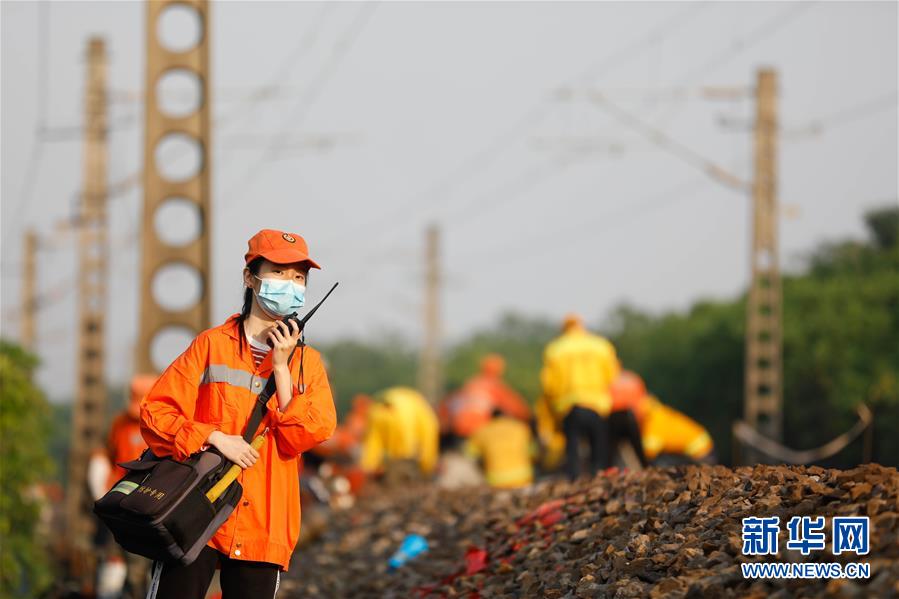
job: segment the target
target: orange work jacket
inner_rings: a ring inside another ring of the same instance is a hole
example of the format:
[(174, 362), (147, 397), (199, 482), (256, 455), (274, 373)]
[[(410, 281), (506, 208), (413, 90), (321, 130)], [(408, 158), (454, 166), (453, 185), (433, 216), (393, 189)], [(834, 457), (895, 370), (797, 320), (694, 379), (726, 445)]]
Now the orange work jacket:
[[(331, 436), (336, 426), (336, 412), (327, 376), (319, 352), (307, 346), (301, 351), (298, 347), (291, 360), (292, 398), (285, 412), (280, 412), (276, 392), (268, 402), (268, 415), (263, 422), (270, 430), (257, 462), (251, 468), (243, 470), (238, 479), (243, 487), (243, 495), (235, 510), (207, 545), (234, 559), (274, 563), (286, 571), (300, 531), (300, 506), (298, 472), (298, 456)], [(237, 323), (235, 313), (223, 324), (200, 333), (187, 349), (163, 373), (141, 404), (141, 431), (154, 454), (182, 460), (203, 447), (210, 433), (217, 430), (229, 435), (242, 435), (251, 413), (257, 394), (263, 390), (273, 370), (271, 353), (256, 367), (248, 345)], [(303, 384), (297, 387), (302, 356)]]
[(457, 436), (466, 438), (491, 421), (494, 409), (500, 409), (508, 416), (527, 422), (531, 417), (530, 408), (522, 397), (499, 377), (484, 374), (480, 374), (468, 380), (462, 388), (442, 402), (439, 412), (444, 432), (451, 432)]

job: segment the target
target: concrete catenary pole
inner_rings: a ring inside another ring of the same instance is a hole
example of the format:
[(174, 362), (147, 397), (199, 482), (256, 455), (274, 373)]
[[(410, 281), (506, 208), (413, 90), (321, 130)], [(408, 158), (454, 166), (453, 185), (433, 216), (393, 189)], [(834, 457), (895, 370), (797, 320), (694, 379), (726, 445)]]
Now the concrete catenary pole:
[(777, 73), (771, 69), (763, 69), (758, 72), (756, 91), (756, 119), (754, 131), (754, 180), (752, 188), (752, 222), (751, 283), (747, 305), (747, 317), (744, 415), (746, 422), (771, 439), (780, 441), (782, 436), (782, 295), (779, 262), (777, 176), (777, 150), (778, 126), (777, 103)]
[(23, 282), (21, 304), (22, 308), (21, 317), (21, 328), (20, 341), (25, 349), (32, 352), (35, 350), (36, 322), (37, 301), (36, 294), (37, 262), (38, 238), (36, 232), (30, 228), (24, 235), (23, 262)]
[(441, 339), (440, 294), (442, 279), (440, 260), (440, 230), (435, 224), (426, 230), (426, 243), (425, 260), (426, 266), (424, 308), (424, 334), (419, 373), (419, 388), (433, 406), (440, 400), (442, 393)]

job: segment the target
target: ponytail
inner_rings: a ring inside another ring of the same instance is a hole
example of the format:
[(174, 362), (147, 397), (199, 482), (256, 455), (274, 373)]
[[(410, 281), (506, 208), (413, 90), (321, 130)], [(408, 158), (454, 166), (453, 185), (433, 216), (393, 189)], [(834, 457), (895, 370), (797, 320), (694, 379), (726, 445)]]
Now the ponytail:
[[(238, 325), (240, 332), (240, 353), (243, 357), (243, 351), (246, 340), (245, 326), (244, 324), (251, 312), (254, 292), (251, 287), (244, 287), (244, 293), (243, 304), (240, 313), (237, 318)], [(254, 276), (258, 275), (264, 258), (258, 257), (248, 264), (247, 267)]]

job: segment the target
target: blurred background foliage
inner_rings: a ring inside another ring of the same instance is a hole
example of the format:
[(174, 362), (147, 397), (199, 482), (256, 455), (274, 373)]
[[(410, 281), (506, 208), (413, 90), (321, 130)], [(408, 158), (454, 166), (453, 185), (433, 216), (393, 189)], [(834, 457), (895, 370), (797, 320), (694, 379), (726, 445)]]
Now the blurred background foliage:
[(31, 383), (31, 374), (37, 365), (37, 359), (17, 346), (0, 340), (0, 597), (23, 596), (36, 596), (52, 582), (52, 568), (41, 537), (38, 533), (41, 512), (39, 498), (40, 484), (52, 476), (54, 468), (47, 448), (51, 429), (51, 409), (43, 394)]

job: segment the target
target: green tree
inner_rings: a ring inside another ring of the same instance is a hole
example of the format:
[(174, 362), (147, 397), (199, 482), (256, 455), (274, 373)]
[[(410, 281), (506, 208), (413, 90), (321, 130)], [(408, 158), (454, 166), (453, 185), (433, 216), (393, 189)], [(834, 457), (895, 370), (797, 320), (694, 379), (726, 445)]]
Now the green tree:
[(35, 596), (51, 582), (49, 562), (40, 541), (35, 535), (40, 507), (29, 492), (37, 483), (45, 480), (53, 471), (46, 449), (49, 433), (50, 409), (42, 393), (30, 381), (37, 360), (17, 346), (0, 340), (0, 469), (0, 537), (2, 541), (0, 552), (0, 592), (4, 597), (17, 596)]
[(870, 231), (874, 241), (879, 248), (888, 250), (897, 247), (897, 240), (899, 240), (899, 209), (892, 207), (888, 207), (869, 211), (865, 216), (865, 221)]
[[(798, 450), (818, 446), (848, 429), (856, 420), (855, 408), (859, 402), (866, 402), (875, 413), (874, 460), (884, 464), (899, 464), (899, 441), (895, 434), (895, 423), (899, 421), (899, 387), (896, 374), (899, 355), (899, 251), (894, 230), (899, 222), (899, 208), (875, 210), (865, 216), (871, 238), (869, 242), (845, 242), (820, 246), (807, 258), (807, 272), (783, 277), (784, 441)], [(742, 416), (745, 298), (727, 302), (697, 304), (687, 313), (651, 317), (632, 308), (620, 308), (610, 319), (613, 340), (626, 367), (638, 371), (661, 399), (704, 424), (713, 436), (721, 459), (728, 461), (731, 454), (731, 422)], [(827, 464), (849, 467), (862, 459), (860, 443), (856, 443)]]
[[(887, 464), (896, 464), (899, 456), (899, 441), (894, 433), (899, 418), (899, 385), (896, 374), (899, 362), (899, 247), (894, 229), (899, 221), (899, 208), (874, 210), (865, 216), (871, 236), (870, 243), (848, 242), (823, 246), (810, 257), (808, 275), (788, 277), (784, 280), (784, 334), (785, 430), (790, 440), (802, 447), (814, 446), (846, 430), (856, 420), (855, 409), (858, 402), (866, 402), (874, 413), (875, 460)], [(856, 464), (862, 458), (860, 444), (853, 444), (836, 465)]]

